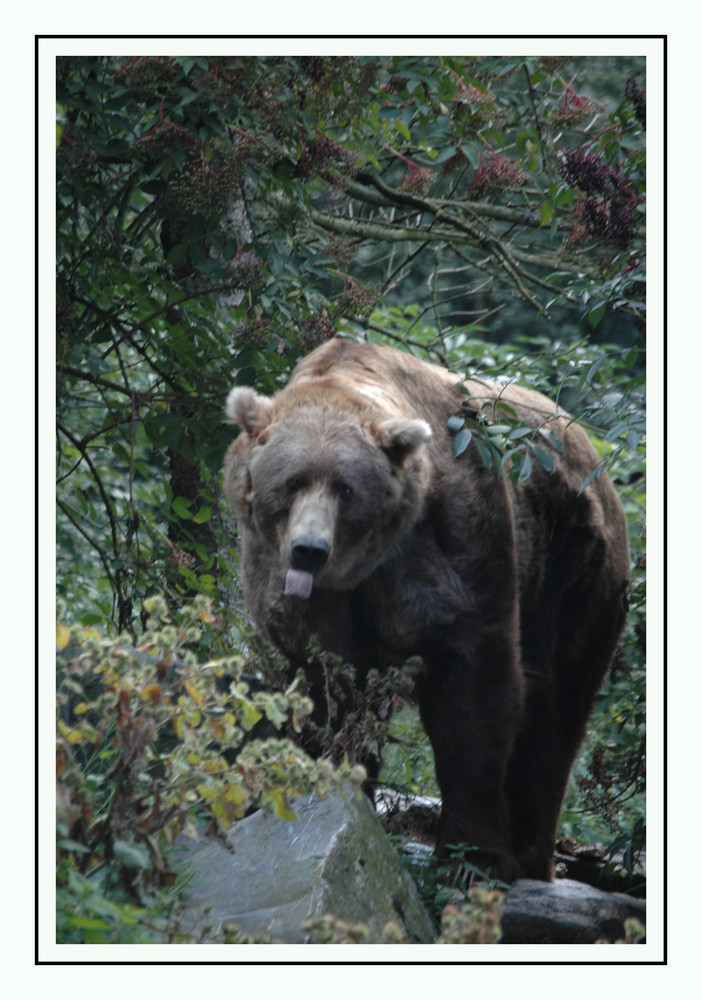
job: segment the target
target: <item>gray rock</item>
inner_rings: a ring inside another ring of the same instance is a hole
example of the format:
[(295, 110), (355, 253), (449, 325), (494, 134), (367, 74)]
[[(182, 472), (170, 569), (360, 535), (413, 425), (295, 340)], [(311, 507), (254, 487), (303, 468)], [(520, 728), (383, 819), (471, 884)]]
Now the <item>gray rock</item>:
[(601, 938), (612, 941), (625, 937), (624, 922), (632, 916), (645, 925), (645, 902), (620, 893), (607, 893), (581, 883), (565, 879), (550, 883), (521, 879), (514, 884), (506, 895), (501, 923), (503, 944), (528, 944), (551, 943), (590, 944)]
[(236, 924), (243, 933), (269, 935), (278, 942), (303, 943), (306, 939), (301, 925), (307, 918), (331, 914), (347, 923), (365, 924), (370, 932), (368, 942), (380, 942), (384, 926), (391, 921), (398, 925), (410, 943), (433, 942), (437, 932), (412, 880), (396, 854), (364, 794), (348, 786), (343, 797), (335, 792), (322, 799), (316, 796), (298, 799), (293, 804), (300, 822), (284, 822), (262, 810), (231, 825), (224, 841), (208, 837), (197, 843), (181, 838), (174, 854), (176, 869), (189, 874), (184, 907), (180, 915), (181, 927), (196, 933), (209, 924), (214, 934), (226, 923)]

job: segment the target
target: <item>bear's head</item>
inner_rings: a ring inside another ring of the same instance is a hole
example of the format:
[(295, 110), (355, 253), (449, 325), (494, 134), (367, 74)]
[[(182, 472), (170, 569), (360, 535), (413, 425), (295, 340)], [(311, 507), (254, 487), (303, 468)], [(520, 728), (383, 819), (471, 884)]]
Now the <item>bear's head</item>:
[(286, 593), (308, 598), (313, 586), (333, 590), (349, 590), (368, 577), (422, 515), (430, 477), (426, 446), (433, 433), (424, 419), (393, 417), (362, 407), (344, 404), (344, 399), (302, 392), (291, 402), (284, 392), (271, 400), (243, 386), (232, 390), (227, 401), (227, 418), (245, 430), (229, 451), (225, 467), (227, 495), (245, 528), (255, 533), (278, 559)]

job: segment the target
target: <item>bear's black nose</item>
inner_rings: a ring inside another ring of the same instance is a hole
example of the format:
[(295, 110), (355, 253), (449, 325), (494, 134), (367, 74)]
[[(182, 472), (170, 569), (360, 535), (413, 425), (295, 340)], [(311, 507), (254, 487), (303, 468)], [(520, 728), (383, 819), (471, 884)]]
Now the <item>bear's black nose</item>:
[(293, 540), (291, 548), (293, 568), (313, 573), (322, 567), (326, 563), (331, 549), (324, 539), (303, 535)]

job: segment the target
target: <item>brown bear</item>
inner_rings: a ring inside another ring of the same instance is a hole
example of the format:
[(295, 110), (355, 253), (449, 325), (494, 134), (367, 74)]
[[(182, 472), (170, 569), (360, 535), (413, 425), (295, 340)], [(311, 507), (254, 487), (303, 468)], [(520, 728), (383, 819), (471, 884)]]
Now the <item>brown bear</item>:
[[(558, 818), (568, 777), (596, 693), (608, 667), (624, 621), (630, 563), (624, 510), (604, 471), (581, 489), (599, 461), (584, 431), (547, 398), (528, 388), (467, 379), (388, 346), (333, 339), (299, 362), (287, 386), (270, 399), (245, 386), (232, 389), (227, 402), (228, 418), (243, 429), (228, 451), (225, 463), (226, 492), (240, 523), (243, 588), (251, 613), (263, 633), (292, 661), (302, 662), (310, 636), (361, 672), (421, 659), (415, 686), (421, 718), (432, 745), (442, 800), (436, 854), (445, 857), (447, 845), (468, 844), (479, 850), (470, 860), (508, 882), (519, 876), (549, 880)], [(552, 456), (520, 481), (487, 466), (473, 440), (457, 458), (447, 422), (453, 414), (486, 421), (516, 420), (533, 426), (534, 440)]]

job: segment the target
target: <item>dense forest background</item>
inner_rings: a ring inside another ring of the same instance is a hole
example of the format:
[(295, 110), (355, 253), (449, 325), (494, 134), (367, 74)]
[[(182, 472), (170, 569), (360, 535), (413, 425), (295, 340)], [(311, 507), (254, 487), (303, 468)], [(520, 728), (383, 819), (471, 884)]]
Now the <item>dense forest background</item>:
[[(281, 815), (307, 781), (284, 775), (250, 788), (202, 778), (163, 808), (176, 783), (163, 775), (178, 754), (155, 739), (169, 725), (181, 734), (220, 719), (216, 691), (190, 686), (198, 719), (175, 716), (159, 701), (162, 679), (128, 656), (120, 673), (106, 659), (126, 646), (161, 651), (161, 664), (193, 647), (202, 663), (225, 657), (250, 671), (255, 643), (237, 588), (236, 527), (222, 499), (220, 467), (233, 431), (223, 421), (223, 405), (232, 384), (251, 384), (268, 393), (283, 383), (299, 357), (335, 334), (394, 344), (457, 370), (518, 379), (555, 397), (585, 424), (626, 506), (634, 579), (629, 624), (579, 759), (562, 819), (562, 834), (624, 850), (629, 865), (645, 842), (645, 724), (645, 59), (630, 57), (526, 58), (314, 57), (60, 57), (57, 63), (57, 568), (60, 660), (59, 773), (65, 792), (59, 856), (66, 940), (104, 940), (125, 932), (126, 911), (168, 883), (162, 851), (197, 809), (227, 819), (262, 796)], [(385, 778), (414, 791), (431, 789), (431, 764), (411, 716), (402, 711)], [(510, 458), (518, 476), (549, 457), (512, 427), (483, 446), (496, 471)], [(294, 730), (302, 701), (257, 702), (243, 685), (231, 735), (250, 729), (261, 716)], [(93, 644), (85, 672), (111, 681), (95, 703), (65, 651)], [(192, 773), (213, 774), (212, 761), (190, 747)], [(94, 907), (108, 896), (119, 909), (96, 916)], [(131, 752), (147, 743), (144, 760)]]

